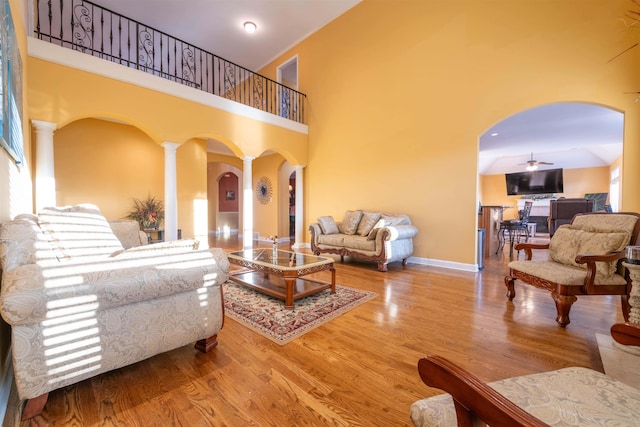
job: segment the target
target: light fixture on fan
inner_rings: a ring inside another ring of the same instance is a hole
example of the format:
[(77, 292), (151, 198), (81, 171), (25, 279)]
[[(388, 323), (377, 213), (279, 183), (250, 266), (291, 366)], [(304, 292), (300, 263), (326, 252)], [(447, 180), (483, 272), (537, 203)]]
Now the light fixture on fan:
[(518, 165), (526, 165), (526, 170), (529, 171), (534, 171), (538, 169), (538, 165), (552, 165), (555, 163), (539, 161), (533, 159), (533, 153), (531, 153), (531, 159), (526, 161), (526, 163), (521, 163)]

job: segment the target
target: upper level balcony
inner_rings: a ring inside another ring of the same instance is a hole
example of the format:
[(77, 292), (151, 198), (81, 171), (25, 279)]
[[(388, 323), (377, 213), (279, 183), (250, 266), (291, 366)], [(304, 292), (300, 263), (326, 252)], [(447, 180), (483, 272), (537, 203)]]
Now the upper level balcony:
[(151, 27), (85, 0), (36, 0), (35, 38), (158, 76), (305, 125), (305, 103), (306, 95), (261, 75)]

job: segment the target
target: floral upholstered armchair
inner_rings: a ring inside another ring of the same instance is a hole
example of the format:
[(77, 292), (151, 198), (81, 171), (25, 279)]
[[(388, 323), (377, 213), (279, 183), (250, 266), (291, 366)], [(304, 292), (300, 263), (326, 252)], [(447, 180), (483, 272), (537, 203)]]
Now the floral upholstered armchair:
[[(569, 312), (578, 295), (621, 295), (623, 317), (628, 321), (629, 309), (628, 299), (631, 289), (631, 281), (622, 263), (626, 246), (637, 244), (640, 231), (640, 213), (618, 213), (594, 212), (576, 215), (570, 224), (560, 226), (547, 244), (519, 243), (514, 248), (525, 251), (526, 260), (511, 261), (508, 265), (510, 273), (504, 278), (509, 302), (515, 298), (515, 281), (520, 280), (525, 284), (550, 291), (557, 310), (556, 322), (563, 327), (570, 323)], [(533, 250), (547, 249), (549, 253), (547, 261), (532, 261)]]
[[(414, 402), (410, 409), (410, 417), (416, 427), (475, 426), (485, 425), (519, 427), (550, 426), (629, 426), (638, 425), (640, 421), (640, 390), (592, 369), (580, 367), (570, 367), (486, 383), (476, 376), (444, 357), (433, 355), (418, 360), (418, 372), (425, 385), (443, 390), (446, 394), (441, 394)], [(640, 324), (615, 324), (617, 334), (625, 336), (629, 345), (640, 346)]]

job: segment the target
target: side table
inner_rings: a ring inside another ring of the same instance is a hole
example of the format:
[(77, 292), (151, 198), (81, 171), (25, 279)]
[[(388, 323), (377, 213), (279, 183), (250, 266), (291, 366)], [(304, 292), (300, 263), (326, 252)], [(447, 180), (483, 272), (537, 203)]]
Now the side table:
[[(623, 265), (628, 269), (632, 284), (628, 302), (629, 302), (630, 308), (628, 322), (633, 323), (640, 324), (640, 264), (636, 264), (625, 262), (623, 260)], [(640, 355), (640, 348), (635, 346), (629, 346), (618, 343), (614, 339), (614, 346), (622, 350), (636, 355)]]
[(628, 322), (632, 323), (640, 324), (640, 264), (634, 264), (626, 262), (623, 262), (623, 265), (628, 269), (632, 283), (632, 287), (630, 292), (629, 301), (630, 309)]

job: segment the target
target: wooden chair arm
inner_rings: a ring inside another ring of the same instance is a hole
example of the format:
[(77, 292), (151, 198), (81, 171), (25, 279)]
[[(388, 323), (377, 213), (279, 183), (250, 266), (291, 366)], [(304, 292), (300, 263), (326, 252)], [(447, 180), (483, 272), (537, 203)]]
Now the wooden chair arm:
[(624, 345), (636, 346), (640, 346), (640, 324), (630, 323), (619, 323), (613, 325), (610, 330), (612, 338), (617, 342)]
[(546, 249), (550, 248), (548, 243), (543, 244), (525, 243), (517, 243), (514, 247), (514, 249), (519, 250), (517, 251), (524, 250), (525, 254), (525, 260), (531, 260), (532, 258), (532, 250), (537, 249)]
[(595, 294), (594, 283), (597, 270), (596, 267), (596, 262), (612, 262), (624, 258), (624, 251), (620, 251), (604, 255), (596, 255), (584, 254), (576, 256), (575, 262), (579, 264), (587, 264), (587, 274), (584, 281), (585, 292), (588, 294)]
[(453, 397), (458, 422), (458, 426), (473, 426), (474, 420), (478, 418), (490, 425), (496, 426), (500, 425), (519, 426), (549, 426), (513, 403), (478, 378), (474, 375), (441, 356), (431, 355), (419, 360), (418, 369), (421, 379), (426, 385), (444, 390)]

